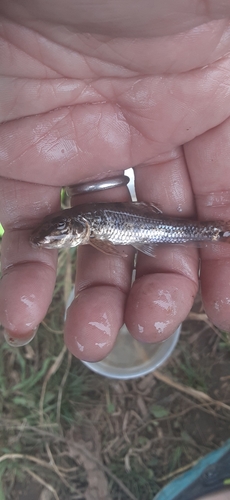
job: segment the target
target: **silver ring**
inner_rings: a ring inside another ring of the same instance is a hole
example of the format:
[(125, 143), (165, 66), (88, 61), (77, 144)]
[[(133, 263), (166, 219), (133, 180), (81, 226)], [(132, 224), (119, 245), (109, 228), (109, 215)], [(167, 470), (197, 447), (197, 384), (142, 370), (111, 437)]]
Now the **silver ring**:
[(125, 186), (129, 183), (130, 180), (128, 176), (124, 175), (120, 175), (120, 176), (113, 177), (96, 181), (91, 181), (70, 186), (66, 187), (66, 194), (70, 197), (77, 195), (95, 192), (98, 191), (114, 188), (114, 187)]

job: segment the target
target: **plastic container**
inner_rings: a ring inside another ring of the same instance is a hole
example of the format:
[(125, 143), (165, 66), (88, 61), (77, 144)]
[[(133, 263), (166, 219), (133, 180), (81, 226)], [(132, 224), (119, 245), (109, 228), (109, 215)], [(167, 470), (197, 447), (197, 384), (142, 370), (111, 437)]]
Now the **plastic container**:
[(138, 342), (131, 335), (124, 324), (120, 331), (115, 345), (109, 355), (101, 361), (95, 363), (83, 362), (86, 366), (95, 372), (110, 378), (119, 379), (130, 379), (143, 376), (157, 369), (169, 358), (177, 343), (180, 334), (181, 326), (177, 329), (171, 337), (161, 343), (149, 344)]
[[(93, 371), (99, 374), (110, 378), (119, 379), (130, 379), (143, 376), (159, 368), (169, 357), (172, 353), (178, 341), (181, 329), (181, 324), (173, 335), (163, 342), (151, 344), (143, 343), (136, 341), (130, 334), (125, 325), (123, 325), (119, 332), (115, 345), (109, 355), (101, 361), (93, 363), (91, 362), (82, 361), (84, 365), (85, 365)], [(67, 309), (74, 299), (74, 290), (72, 290), (67, 305)]]

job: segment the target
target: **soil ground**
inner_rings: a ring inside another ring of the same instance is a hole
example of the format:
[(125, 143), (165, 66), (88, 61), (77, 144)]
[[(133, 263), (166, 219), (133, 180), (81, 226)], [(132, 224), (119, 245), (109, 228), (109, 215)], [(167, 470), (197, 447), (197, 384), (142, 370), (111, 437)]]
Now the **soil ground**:
[[(99, 376), (91, 376), (92, 387), (88, 388), (86, 401), (82, 400), (78, 405), (76, 423), (71, 422), (71, 428), (65, 431), (62, 446), (66, 453), (66, 460), (77, 464), (78, 468), (80, 463), (84, 470), (80, 471), (82, 488), (77, 481), (78, 496), (70, 493), (66, 498), (66, 488), (56, 486), (60, 500), (79, 498), (90, 498), (90, 489), (95, 491), (95, 498), (105, 498), (128, 499), (128, 495), (100, 465), (101, 463), (119, 479), (137, 499), (150, 500), (159, 489), (181, 471), (188, 468), (200, 457), (217, 448), (229, 438), (230, 420), (230, 411), (222, 408), (219, 403), (211, 403), (193, 398), (190, 394), (173, 388), (155, 377), (153, 373), (135, 381), (119, 382), (104, 380)], [(192, 387), (207, 394), (216, 401), (228, 405), (230, 401), (230, 350), (224, 346), (220, 347), (222, 341), (210, 327), (206, 328), (203, 322), (193, 319), (185, 322), (179, 343), (172, 357), (161, 372), (186, 388)], [(18, 480), (7, 496), (7, 500), (41, 500), (45, 494), (44, 489), (39, 483), (23, 478), (22, 484)], [(75, 481), (73, 477), (67, 479), (67, 484), (74, 486)], [(81, 447), (89, 451), (89, 457), (85, 457)], [(49, 435), (50, 447), (56, 447)], [(43, 473), (44, 482), (51, 483)], [(81, 449), (74, 449), (74, 442)], [(87, 373), (84, 367), (82, 374)], [(89, 402), (89, 392), (92, 398)]]

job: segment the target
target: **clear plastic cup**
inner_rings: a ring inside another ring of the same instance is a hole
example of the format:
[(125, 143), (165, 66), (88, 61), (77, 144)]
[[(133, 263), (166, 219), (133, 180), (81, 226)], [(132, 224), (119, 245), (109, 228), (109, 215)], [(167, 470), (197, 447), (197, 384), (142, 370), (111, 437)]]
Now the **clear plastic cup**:
[[(110, 353), (102, 360), (94, 363), (90, 362), (82, 361), (88, 368), (97, 373), (113, 379), (130, 379), (143, 376), (159, 368), (169, 357), (172, 353), (178, 341), (181, 329), (181, 324), (177, 329), (169, 338), (161, 342), (152, 344), (142, 343), (134, 339), (130, 334), (125, 324), (123, 325), (119, 332), (115, 345)], [(67, 309), (74, 299), (74, 290), (72, 290), (67, 303)]]

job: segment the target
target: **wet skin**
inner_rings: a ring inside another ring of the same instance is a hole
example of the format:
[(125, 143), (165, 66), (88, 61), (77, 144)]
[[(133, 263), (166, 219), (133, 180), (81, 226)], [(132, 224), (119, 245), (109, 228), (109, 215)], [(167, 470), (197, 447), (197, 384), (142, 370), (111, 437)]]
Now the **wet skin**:
[[(60, 186), (118, 173), (129, 166), (135, 167), (137, 199), (153, 202), (169, 214), (177, 216), (198, 216), (202, 219), (230, 219), (230, 177), (229, 173), (230, 93), (229, 81), (230, 59), (230, 3), (197, 2), (193, 12), (192, 2), (142, 2), (127, 0), (121, 2), (105, 1), (103, 7), (96, 3), (50, 0), (43, 2), (21, 0), (15, 5), (12, 1), (1, 3), (1, 70), (0, 183), (0, 219), (6, 229), (2, 246), (2, 264), (3, 276), (0, 286), (0, 321), (13, 338), (27, 339), (45, 315), (51, 300), (56, 277), (57, 252), (52, 250), (33, 249), (29, 243), (30, 227), (35, 226), (45, 215), (59, 210)], [(92, 248), (86, 247), (79, 250), (77, 264), (76, 297), (68, 312), (65, 328), (65, 342), (75, 356), (91, 361), (103, 358), (113, 346), (118, 331), (124, 320), (132, 334), (138, 339), (148, 342), (162, 340), (170, 335), (189, 312), (198, 288), (198, 252), (191, 247), (158, 249), (156, 258), (139, 255), (136, 282), (130, 291), (133, 251), (129, 249), (129, 259), (104, 255)], [(204, 306), (211, 320), (222, 329), (230, 331), (230, 247), (226, 245), (212, 246), (202, 251), (201, 283)], [(119, 188), (85, 197), (83, 201), (120, 201), (129, 199), (126, 188)], [(83, 203), (80, 195), (74, 202)]]

